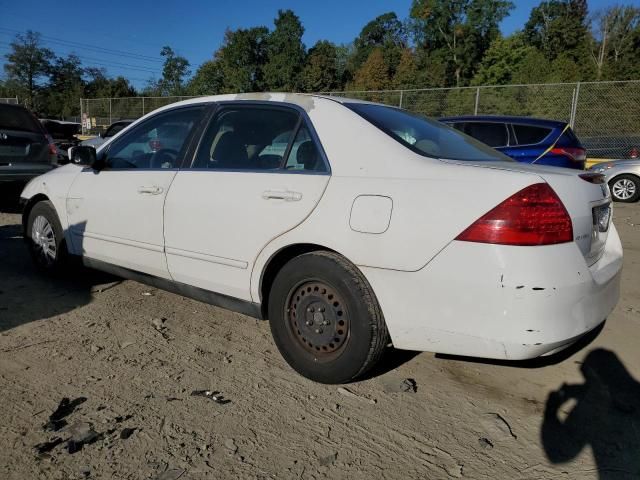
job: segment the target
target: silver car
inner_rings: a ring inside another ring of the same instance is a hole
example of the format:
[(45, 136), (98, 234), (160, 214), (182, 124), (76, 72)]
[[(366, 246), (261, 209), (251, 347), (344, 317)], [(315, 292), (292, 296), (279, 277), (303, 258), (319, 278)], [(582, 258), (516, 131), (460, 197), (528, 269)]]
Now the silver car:
[(614, 201), (625, 202), (629, 203), (637, 201), (640, 197), (640, 159), (632, 160), (621, 160), (599, 163), (592, 166), (590, 170), (595, 172), (604, 174), (609, 185), (611, 192)]

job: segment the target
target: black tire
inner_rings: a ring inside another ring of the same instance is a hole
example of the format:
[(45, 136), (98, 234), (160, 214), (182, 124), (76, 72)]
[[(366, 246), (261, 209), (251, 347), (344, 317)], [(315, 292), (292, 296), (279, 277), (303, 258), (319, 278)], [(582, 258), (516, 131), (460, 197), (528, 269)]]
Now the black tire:
[[(25, 238), (34, 264), (39, 271), (49, 274), (60, 274), (66, 272), (70, 263), (69, 255), (67, 250), (62, 227), (54, 207), (50, 201), (40, 201), (30, 210), (25, 229)], [(46, 229), (48, 241), (51, 248), (47, 249), (43, 246), (43, 242), (34, 237), (35, 233), (34, 228), (36, 221), (41, 222), (43, 218), (51, 228)], [(53, 251), (53, 256), (46, 253), (44, 250)]]
[[(638, 201), (640, 198), (640, 177), (630, 174), (624, 174), (614, 177), (609, 183), (610, 190), (613, 200), (617, 202), (632, 203)], [(629, 193), (629, 189), (633, 189), (633, 194), (625, 198), (625, 192)]]
[(301, 255), (288, 262), (276, 275), (270, 291), (268, 308), (271, 330), (276, 344), (283, 357), (292, 368), (305, 377), (321, 383), (334, 384), (350, 382), (367, 372), (379, 359), (388, 341), (388, 333), (382, 312), (370, 285), (355, 266), (339, 255), (332, 252), (318, 251)]

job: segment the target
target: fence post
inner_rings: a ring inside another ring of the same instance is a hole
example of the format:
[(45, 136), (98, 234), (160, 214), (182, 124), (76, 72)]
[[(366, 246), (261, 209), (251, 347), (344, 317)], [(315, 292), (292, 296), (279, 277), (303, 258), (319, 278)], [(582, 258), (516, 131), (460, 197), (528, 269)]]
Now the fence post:
[(476, 90), (475, 102), (474, 109), (474, 115), (477, 116), (478, 114), (479, 101), (480, 93), (480, 87), (477, 87)]
[(402, 108), (403, 104), (403, 90), (400, 90), (399, 109), (400, 108)]
[(80, 114), (81, 128), (81, 132), (84, 136), (85, 132), (85, 125), (83, 119), (83, 105), (82, 98), (80, 98)]
[(580, 89), (580, 82), (577, 82), (574, 91), (571, 108), (570, 119), (569, 123), (571, 128), (574, 129), (578, 101)]
[(110, 126), (112, 122), (112, 100), (113, 99), (109, 98), (109, 122)]
[(143, 95), (142, 100), (142, 116), (146, 115), (145, 114), (145, 98)]

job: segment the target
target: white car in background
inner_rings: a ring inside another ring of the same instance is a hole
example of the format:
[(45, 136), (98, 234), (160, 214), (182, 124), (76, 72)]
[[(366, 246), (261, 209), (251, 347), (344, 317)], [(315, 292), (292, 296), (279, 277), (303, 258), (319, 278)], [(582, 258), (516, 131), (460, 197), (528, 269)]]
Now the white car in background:
[(121, 120), (112, 123), (106, 130), (104, 134), (82, 141), (79, 145), (86, 146), (91, 146), (97, 148), (121, 131), (134, 122), (134, 120)]
[[(74, 163), (34, 179), (23, 191), (25, 236), (36, 264), (44, 271), (63, 270), (70, 255), (82, 257), (84, 264), (270, 321), (275, 341), (287, 362), (303, 376), (325, 383), (350, 382), (371, 368), (389, 343), (397, 348), (510, 360), (533, 358), (563, 349), (603, 323), (618, 301), (622, 247), (611, 217), (610, 196), (600, 174), (520, 164), (444, 124), (392, 107), (346, 99), (290, 94), (245, 94), (198, 98), (170, 105), (145, 116), (97, 150), (79, 146), (69, 152)], [(153, 138), (154, 149), (141, 148)]]

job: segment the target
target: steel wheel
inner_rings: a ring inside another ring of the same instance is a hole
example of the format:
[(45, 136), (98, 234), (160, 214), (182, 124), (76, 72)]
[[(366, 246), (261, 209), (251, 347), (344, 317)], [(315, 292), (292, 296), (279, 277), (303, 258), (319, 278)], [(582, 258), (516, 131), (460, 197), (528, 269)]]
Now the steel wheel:
[(295, 340), (319, 362), (331, 360), (339, 355), (349, 339), (350, 327), (349, 317), (345, 303), (335, 289), (321, 281), (309, 281), (292, 288), (288, 296), (286, 314), (289, 330)]
[(613, 183), (612, 189), (612, 194), (618, 199), (623, 200), (627, 200), (631, 198), (636, 194), (637, 188), (635, 182), (627, 178), (622, 178)]
[(51, 265), (55, 262), (57, 254), (57, 244), (54, 230), (52, 226), (45, 216), (41, 215), (38, 215), (33, 222), (31, 234), (31, 238), (34, 244), (36, 252), (40, 261), (47, 265)]

